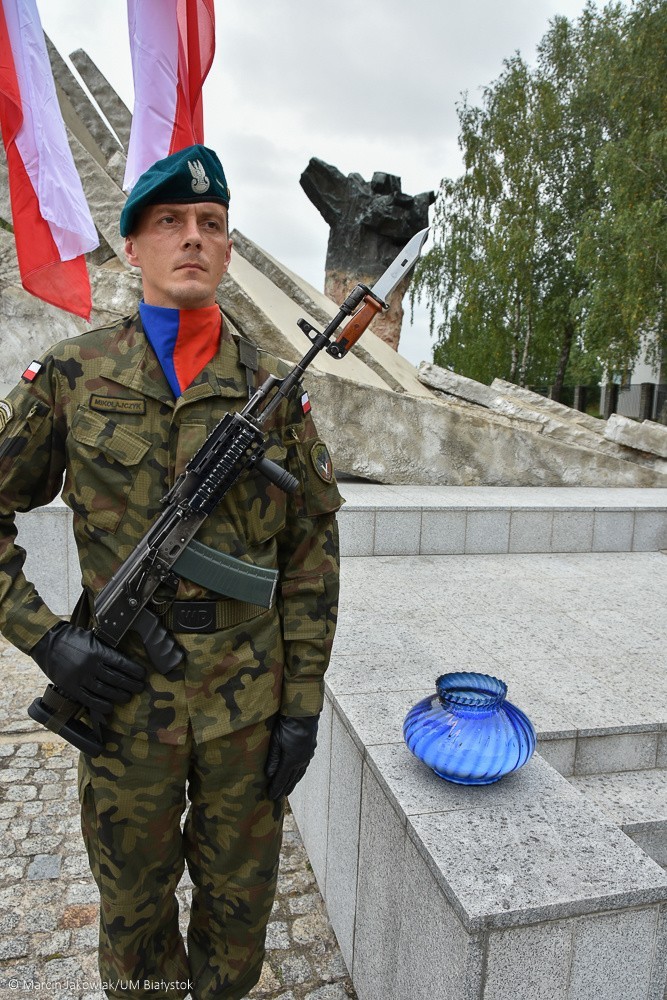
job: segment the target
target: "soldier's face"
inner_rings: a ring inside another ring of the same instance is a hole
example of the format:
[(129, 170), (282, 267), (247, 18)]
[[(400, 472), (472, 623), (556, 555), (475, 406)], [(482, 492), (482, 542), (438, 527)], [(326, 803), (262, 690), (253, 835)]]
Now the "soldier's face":
[(217, 285), (229, 266), (232, 243), (227, 232), (227, 210), (225, 206), (213, 202), (190, 204), (164, 204), (149, 206), (142, 211), (134, 232), (125, 240), (125, 252), (129, 263), (141, 269), (144, 299), (147, 304), (181, 309), (194, 309), (214, 304)]

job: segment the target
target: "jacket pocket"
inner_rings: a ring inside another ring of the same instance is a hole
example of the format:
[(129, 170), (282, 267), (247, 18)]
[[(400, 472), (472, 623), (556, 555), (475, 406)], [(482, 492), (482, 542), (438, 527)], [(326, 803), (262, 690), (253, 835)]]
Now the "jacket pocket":
[(140, 463), (150, 448), (150, 442), (136, 433), (103, 416), (80, 408), (73, 419), (67, 441), (68, 457), (68, 469), (62, 496), (69, 507), (93, 525), (111, 533), (115, 532), (126, 510), (128, 498), (136, 479)]
[(324, 580), (321, 576), (289, 580), (282, 583), (281, 592), (283, 607), (283, 637), (286, 641), (324, 639), (327, 633), (327, 600)]

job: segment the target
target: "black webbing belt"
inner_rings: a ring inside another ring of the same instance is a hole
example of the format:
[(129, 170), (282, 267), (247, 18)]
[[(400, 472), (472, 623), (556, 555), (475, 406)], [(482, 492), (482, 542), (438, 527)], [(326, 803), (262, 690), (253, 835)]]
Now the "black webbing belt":
[(228, 628), (265, 613), (267, 609), (261, 606), (239, 601), (227, 599), (219, 601), (174, 601), (166, 612), (161, 616), (166, 627), (175, 633), (209, 633)]

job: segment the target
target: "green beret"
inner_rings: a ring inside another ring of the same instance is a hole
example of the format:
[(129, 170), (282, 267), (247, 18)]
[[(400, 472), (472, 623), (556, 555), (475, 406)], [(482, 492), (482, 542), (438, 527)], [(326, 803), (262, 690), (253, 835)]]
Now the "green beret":
[(141, 210), (148, 205), (162, 203), (182, 203), (215, 202), (229, 206), (230, 193), (222, 166), (216, 152), (202, 145), (195, 145), (179, 151), (155, 163), (139, 177), (126, 202), (120, 217), (120, 234), (124, 237), (131, 233)]

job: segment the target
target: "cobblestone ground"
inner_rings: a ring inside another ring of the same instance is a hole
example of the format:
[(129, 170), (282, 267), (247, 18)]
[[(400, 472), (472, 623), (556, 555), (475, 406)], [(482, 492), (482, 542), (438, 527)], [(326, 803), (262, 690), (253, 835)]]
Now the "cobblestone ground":
[[(76, 782), (77, 752), (64, 741), (52, 740), (26, 718), (25, 707), (44, 686), (43, 676), (32, 662), (0, 641), (0, 667), (6, 687), (0, 717), (0, 995), (9, 997), (49, 996), (50, 1000), (103, 1000), (96, 960), (98, 906), (97, 891), (88, 868), (80, 832)], [(268, 953), (260, 981), (248, 997), (270, 1000), (357, 1000), (292, 814), (287, 815), (277, 896), (268, 930)], [(185, 877), (178, 891), (183, 926), (187, 922), (190, 884)]]

